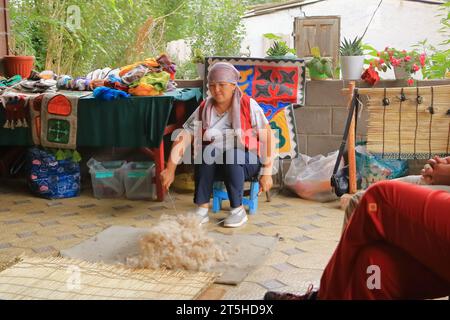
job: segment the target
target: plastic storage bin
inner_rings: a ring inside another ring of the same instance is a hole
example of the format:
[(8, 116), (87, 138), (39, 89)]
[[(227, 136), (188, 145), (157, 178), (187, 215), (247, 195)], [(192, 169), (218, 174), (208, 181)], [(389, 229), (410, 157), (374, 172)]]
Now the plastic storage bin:
[(155, 174), (155, 166), (154, 162), (130, 162), (125, 166), (124, 175), (124, 182), (126, 193), (126, 197), (129, 199), (143, 199), (156, 200), (156, 188), (154, 180)]
[(87, 163), (91, 177), (94, 196), (96, 198), (115, 198), (123, 196), (124, 192), (123, 173), (126, 162), (124, 161), (105, 161), (101, 162), (94, 160), (96, 159), (91, 158)]

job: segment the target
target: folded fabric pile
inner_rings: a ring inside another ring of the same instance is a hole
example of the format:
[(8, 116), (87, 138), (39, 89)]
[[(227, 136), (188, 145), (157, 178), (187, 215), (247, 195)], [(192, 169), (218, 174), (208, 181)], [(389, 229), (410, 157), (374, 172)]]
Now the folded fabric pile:
[(176, 70), (176, 66), (165, 53), (156, 58), (148, 58), (120, 68), (113, 69), (109, 68), (97, 69), (88, 73), (86, 76), (74, 78), (69, 75), (56, 75), (53, 71), (47, 70), (39, 73), (34, 70), (28, 79), (22, 80), (19, 75), (9, 79), (0, 79), (0, 95), (5, 91), (16, 91), (28, 93), (39, 93), (56, 92), (57, 90), (94, 91), (94, 97), (105, 100), (111, 100), (129, 97), (129, 94), (137, 96), (152, 96), (161, 95), (168, 91), (172, 91), (176, 89), (175, 76)]
[(56, 84), (57, 84), (56, 80), (50, 79), (42, 79), (38, 80), (24, 80), (19, 83), (18, 87), (14, 88), (23, 92), (34, 93), (39, 93), (56, 92), (57, 89)]
[(131, 84), (129, 89), (129, 93), (136, 96), (149, 96), (160, 95), (164, 93), (167, 89), (170, 78), (170, 74), (164, 71), (160, 72), (149, 73)]
[(138, 96), (151, 96), (160, 95), (167, 91), (172, 91), (176, 89), (176, 86), (174, 81), (176, 70), (176, 66), (169, 58), (166, 54), (163, 54), (156, 59), (151, 58), (128, 65), (121, 68), (119, 74), (123, 83), (129, 87), (128, 91), (131, 95)]
[(93, 91), (93, 95), (95, 98), (107, 101), (110, 101), (122, 98), (129, 98), (130, 94), (127, 93), (123, 91), (111, 88), (105, 87), (98, 87)]
[(16, 75), (8, 79), (2, 77), (0, 80), (0, 93), (2, 93), (7, 89), (12, 87), (22, 81), (22, 77), (20, 75)]
[(112, 69), (108, 67), (103, 69), (97, 69), (89, 73), (84, 77), (78, 77), (74, 79), (69, 75), (62, 75), (57, 78), (57, 85), (58, 89), (67, 90), (91, 91), (100, 86), (104, 86), (109, 76), (115, 76), (119, 73), (119, 69)]

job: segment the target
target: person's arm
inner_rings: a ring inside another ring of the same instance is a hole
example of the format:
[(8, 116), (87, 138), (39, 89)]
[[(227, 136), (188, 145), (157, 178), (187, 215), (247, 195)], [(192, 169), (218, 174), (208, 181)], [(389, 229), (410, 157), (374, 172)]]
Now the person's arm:
[(167, 191), (174, 180), (176, 168), (178, 164), (183, 156), (187, 148), (191, 143), (193, 135), (187, 130), (183, 129), (177, 137), (172, 146), (167, 165), (166, 169), (161, 172), (161, 178), (163, 189), (164, 187)]
[(259, 180), (260, 184), (260, 188), (259, 193), (269, 191), (273, 184), (272, 175), (272, 171), (274, 162), (275, 152), (275, 138), (272, 130), (270, 124), (266, 124), (265, 129), (261, 130), (259, 135), (261, 146), (261, 150), (260, 159), (262, 166), (260, 173), (260, 178)]
[(172, 146), (170, 154), (167, 165), (167, 169), (172, 170), (174, 173), (177, 166), (184, 154), (187, 148), (191, 143), (192, 141), (192, 134), (188, 131), (184, 129), (183, 129), (177, 137)]

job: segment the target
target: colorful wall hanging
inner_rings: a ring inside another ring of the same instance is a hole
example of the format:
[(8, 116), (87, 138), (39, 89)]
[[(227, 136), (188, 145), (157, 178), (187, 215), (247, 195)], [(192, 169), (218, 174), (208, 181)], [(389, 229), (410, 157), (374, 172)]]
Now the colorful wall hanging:
[(75, 96), (67, 96), (60, 94), (43, 94), (30, 99), (30, 113), (33, 142), (37, 145), (41, 145), (49, 148), (76, 149), (77, 127), (77, 109), (79, 97)]

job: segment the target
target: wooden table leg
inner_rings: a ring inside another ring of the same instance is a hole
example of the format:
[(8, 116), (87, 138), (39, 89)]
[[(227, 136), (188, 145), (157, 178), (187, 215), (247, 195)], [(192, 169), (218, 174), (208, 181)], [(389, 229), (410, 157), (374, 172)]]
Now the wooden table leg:
[[(155, 162), (155, 181), (157, 193), (157, 201), (164, 201), (166, 191), (163, 189), (160, 174), (164, 170), (165, 166), (164, 147), (164, 136), (158, 148), (141, 148), (141, 150)], [(166, 126), (163, 136), (169, 135), (173, 133), (176, 129), (181, 127), (185, 120), (186, 108), (186, 104), (182, 101), (176, 101), (174, 104), (176, 123), (172, 124)]]
[(164, 201), (165, 194), (165, 190), (163, 188), (160, 175), (162, 171), (163, 171), (165, 167), (164, 150), (164, 141), (162, 141), (159, 148), (154, 148), (155, 160), (156, 167), (155, 174), (155, 179), (157, 191), (157, 200), (160, 201)]

